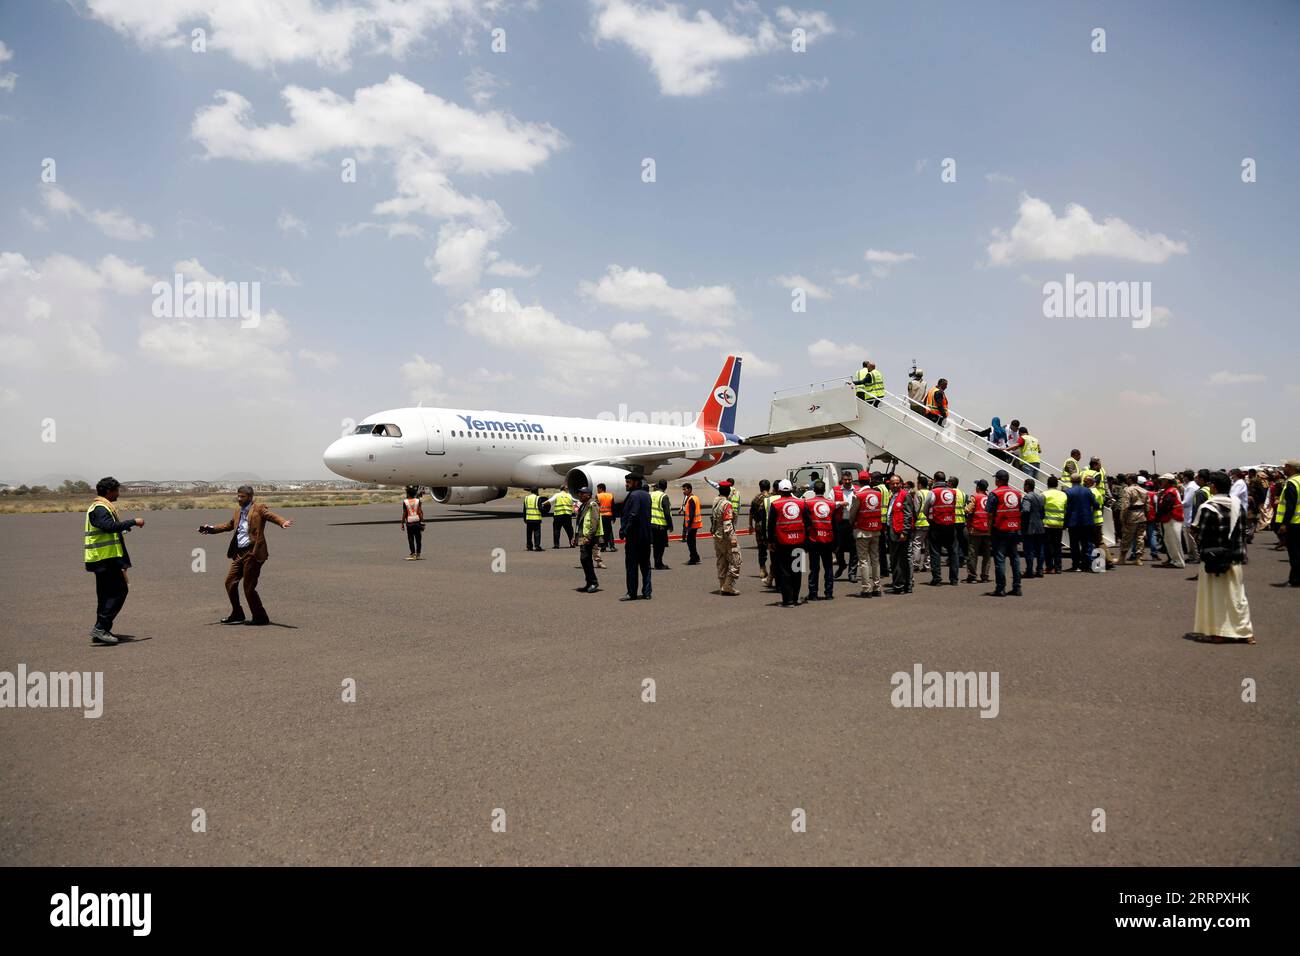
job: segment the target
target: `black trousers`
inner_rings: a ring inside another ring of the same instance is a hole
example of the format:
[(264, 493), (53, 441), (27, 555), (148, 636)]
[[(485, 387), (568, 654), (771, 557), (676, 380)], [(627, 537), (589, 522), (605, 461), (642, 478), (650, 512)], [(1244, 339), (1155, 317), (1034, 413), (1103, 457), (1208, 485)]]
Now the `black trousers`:
[(892, 553), (892, 545), (889, 539), (889, 535), (881, 533), (879, 547), (880, 551), (880, 564), (882, 577), (891, 576), (891, 564), (890, 557)]
[(1093, 534), (1092, 526), (1073, 526), (1068, 529), (1068, 533), (1071, 558), (1071, 570), (1086, 571), (1091, 571), (1091, 545)]
[(624, 549), (627, 590), (629, 596), (638, 596), (638, 589), (641, 597), (650, 597), (652, 592), (651, 575), (651, 542), (648, 538), (644, 539), (629, 535), (625, 541)]
[(408, 523), (406, 526), (406, 532), (410, 554), (417, 555), (421, 554), (422, 538), (422, 526), (418, 523)]
[(889, 540), (888, 544), (892, 566), (891, 582), (895, 590), (911, 589), (913, 585), (910, 549), (911, 541), (898, 538), (891, 532), (888, 536)]
[(689, 558), (690, 562), (697, 562), (700, 560), (697, 548), (697, 537), (699, 529), (695, 528), (687, 528), (684, 532), (684, 541), (688, 550)]
[(664, 567), (663, 562), (663, 556), (668, 544), (668, 530), (666, 526), (652, 526), (653, 558), (653, 564), (656, 569), (660, 569)]
[(1021, 573), (1018, 549), (1019, 535), (1013, 532), (1001, 532), (994, 530), (991, 535), (995, 576), (995, 590), (1004, 592), (1007, 581), (1005, 563), (1009, 561), (1012, 574), (1012, 589), (1021, 588)]
[(1061, 552), (1063, 527), (1045, 527), (1046, 534), (1045, 553), (1046, 566), (1048, 570), (1059, 572), (1061, 568)]
[(805, 545), (784, 545), (777, 543), (772, 557), (776, 564), (776, 579), (782, 595), (782, 604), (797, 604), (800, 598), (803, 575), (802, 568), (808, 559)]
[(580, 546), (580, 561), (585, 577), (585, 582), (587, 586), (598, 586), (598, 581), (595, 573), (594, 558), (594, 543), (589, 542)]
[(614, 544), (613, 523), (613, 519), (611, 515), (602, 515), (601, 519), (603, 528), (603, 536), (604, 538), (601, 550), (611, 552), (617, 550)]
[(928, 544), (932, 582), (940, 582), (942, 578), (942, 551), (947, 547), (949, 555), (949, 581), (953, 584), (958, 583), (958, 571), (962, 562), (962, 558), (956, 536), (955, 525), (944, 525), (932, 522), (928, 536)]
[(760, 576), (765, 576), (766, 572), (768, 557), (768, 547), (766, 537), (760, 533), (756, 532), (754, 536), (758, 551), (758, 563), (760, 571)]
[(822, 543), (811, 543), (806, 544), (809, 579), (808, 593), (809, 597), (815, 596), (818, 590), (819, 576), (824, 578), (824, 596), (831, 597), (833, 593), (833, 584), (834, 580), (833, 567), (834, 550), (835, 546), (832, 542)]
[(94, 572), (97, 598), (96, 627), (105, 631), (110, 630), (126, 599), (129, 589), (124, 571), (120, 568), (104, 568)]
[(572, 515), (561, 515), (559, 516), (553, 516), (553, 544), (555, 548), (559, 546), (561, 527), (566, 531), (570, 547), (574, 541), (574, 536), (572, 520)]
[(538, 520), (531, 521), (525, 520), (526, 532), (526, 549), (532, 549), (541, 550), (541, 530), (542, 522)]
[(1289, 526), (1285, 534), (1286, 546), (1290, 565), (1289, 584), (1300, 587), (1300, 525), (1293, 522)]

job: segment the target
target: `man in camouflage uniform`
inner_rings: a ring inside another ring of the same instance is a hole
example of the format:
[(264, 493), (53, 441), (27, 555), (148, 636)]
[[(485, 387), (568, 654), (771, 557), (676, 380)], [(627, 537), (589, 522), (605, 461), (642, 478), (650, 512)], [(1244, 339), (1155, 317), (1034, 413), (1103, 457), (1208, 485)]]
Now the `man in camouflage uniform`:
[(741, 555), (736, 534), (737, 513), (730, 499), (731, 483), (724, 481), (719, 484), (718, 494), (712, 506), (711, 516), (719, 589), (716, 593), (724, 595), (739, 595), (734, 585), (740, 575), (741, 565)]

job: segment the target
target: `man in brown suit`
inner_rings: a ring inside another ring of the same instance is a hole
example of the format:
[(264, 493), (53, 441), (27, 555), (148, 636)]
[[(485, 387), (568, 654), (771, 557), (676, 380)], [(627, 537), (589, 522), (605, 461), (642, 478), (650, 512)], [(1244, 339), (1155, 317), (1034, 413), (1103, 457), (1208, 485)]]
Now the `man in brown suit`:
[[(235, 531), (226, 554), (232, 562), (225, 581), (225, 587), (233, 609), (230, 616), (222, 620), (222, 624), (247, 624), (260, 626), (271, 623), (256, 590), (262, 565), (268, 559), (268, 551), (264, 535), (265, 522), (269, 521), (286, 529), (291, 527), (293, 519), (284, 519), (272, 512), (263, 504), (253, 504), (253, 487), (245, 485), (238, 488), (237, 497), (239, 507), (228, 522), (218, 526), (204, 525), (197, 530), (202, 534), (214, 534)], [(246, 621), (239, 599), (239, 587), (241, 578), (252, 618)]]

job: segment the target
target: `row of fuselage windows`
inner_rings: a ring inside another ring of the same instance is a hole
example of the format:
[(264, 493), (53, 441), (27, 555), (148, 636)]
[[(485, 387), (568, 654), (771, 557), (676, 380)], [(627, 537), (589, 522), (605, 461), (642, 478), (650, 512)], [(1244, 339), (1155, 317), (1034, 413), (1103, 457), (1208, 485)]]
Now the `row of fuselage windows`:
[[(590, 436), (561, 436), (563, 441), (567, 442), (571, 440), (578, 443), (600, 445), (640, 445), (650, 447), (681, 447), (683, 442), (673, 442), (660, 440), (633, 442), (613, 438)], [(507, 433), (455, 430), (450, 433), (452, 437), (490, 440), (519, 439), (536, 441), (547, 440), (550, 436), (524, 432), (518, 433)]]

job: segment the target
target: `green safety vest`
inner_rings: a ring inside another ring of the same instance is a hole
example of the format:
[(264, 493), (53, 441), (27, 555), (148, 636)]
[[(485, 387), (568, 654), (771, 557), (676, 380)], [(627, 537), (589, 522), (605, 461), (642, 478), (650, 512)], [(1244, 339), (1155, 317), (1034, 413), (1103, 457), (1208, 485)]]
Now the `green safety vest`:
[(112, 504), (103, 498), (96, 498), (85, 511), (84, 552), (84, 563), (89, 564), (111, 559), (125, 557), (125, 552), (123, 538), (121, 532), (104, 532), (92, 525), (90, 519), (91, 513), (98, 507), (102, 506), (106, 508), (115, 521), (119, 520), (115, 509)]
[(965, 509), (967, 498), (963, 491), (959, 489), (955, 489), (956, 499), (955, 505), (956, 509), (955, 516), (955, 524), (963, 524), (966, 522)]
[(929, 521), (924, 512), (924, 507), (931, 493), (927, 490), (923, 491), (917, 490), (916, 493), (918, 497), (917, 508), (917, 512), (915, 520), (915, 527), (919, 529), (929, 527)]
[(1094, 486), (1091, 490), (1095, 499), (1094, 518), (1094, 524), (1099, 525), (1103, 524), (1103, 519), (1104, 503), (1105, 497), (1100, 488)]
[(1104, 469), (1096, 470), (1089, 468), (1081, 472), (1081, 478), (1085, 478), (1091, 475), (1094, 479), (1095, 487), (1099, 489), (1104, 497), (1106, 493), (1106, 474)]
[(1041, 459), (1041, 447), (1038, 440), (1026, 434), (1020, 456), (1023, 461), (1029, 464), (1037, 464)]
[(1068, 476), (1079, 470), (1079, 462), (1071, 456), (1064, 463), (1061, 470), (1064, 475)]
[(1287, 486), (1292, 486), (1296, 494), (1296, 502), (1290, 524), (1300, 524), (1300, 473), (1287, 478), (1283, 485), (1275, 508), (1274, 523), (1280, 525), (1284, 516), (1284, 507), (1282, 498)]
[(1045, 502), (1044, 523), (1045, 527), (1058, 528), (1064, 527), (1065, 513), (1067, 501), (1067, 495), (1058, 489), (1049, 489), (1045, 491)]
[(855, 373), (853, 380), (857, 396), (861, 398), (871, 397), (876, 398), (881, 398), (885, 395), (884, 378), (883, 373), (879, 369), (869, 370), (862, 368)]
[(729, 498), (734, 513), (738, 518), (741, 505), (741, 499), (737, 489), (733, 488)]
[(598, 501), (592, 500), (588, 505), (578, 529), (578, 535), (594, 538), (601, 534), (603, 525), (599, 511)]
[(530, 494), (524, 498), (525, 510), (525, 521), (542, 521), (542, 514), (540, 508), (540, 495)]
[(657, 527), (666, 527), (667, 523), (667, 516), (664, 509), (664, 502), (666, 498), (666, 492), (658, 490), (650, 492), (651, 504), (651, 525)]
[(565, 516), (573, 514), (573, 498), (565, 491), (561, 491), (556, 497), (553, 505), (552, 512), (553, 516)]
[(874, 486), (875, 490), (879, 491), (881, 495), (882, 507), (882, 514), (887, 513), (892, 496), (890, 491), (888, 485), (883, 484)]

